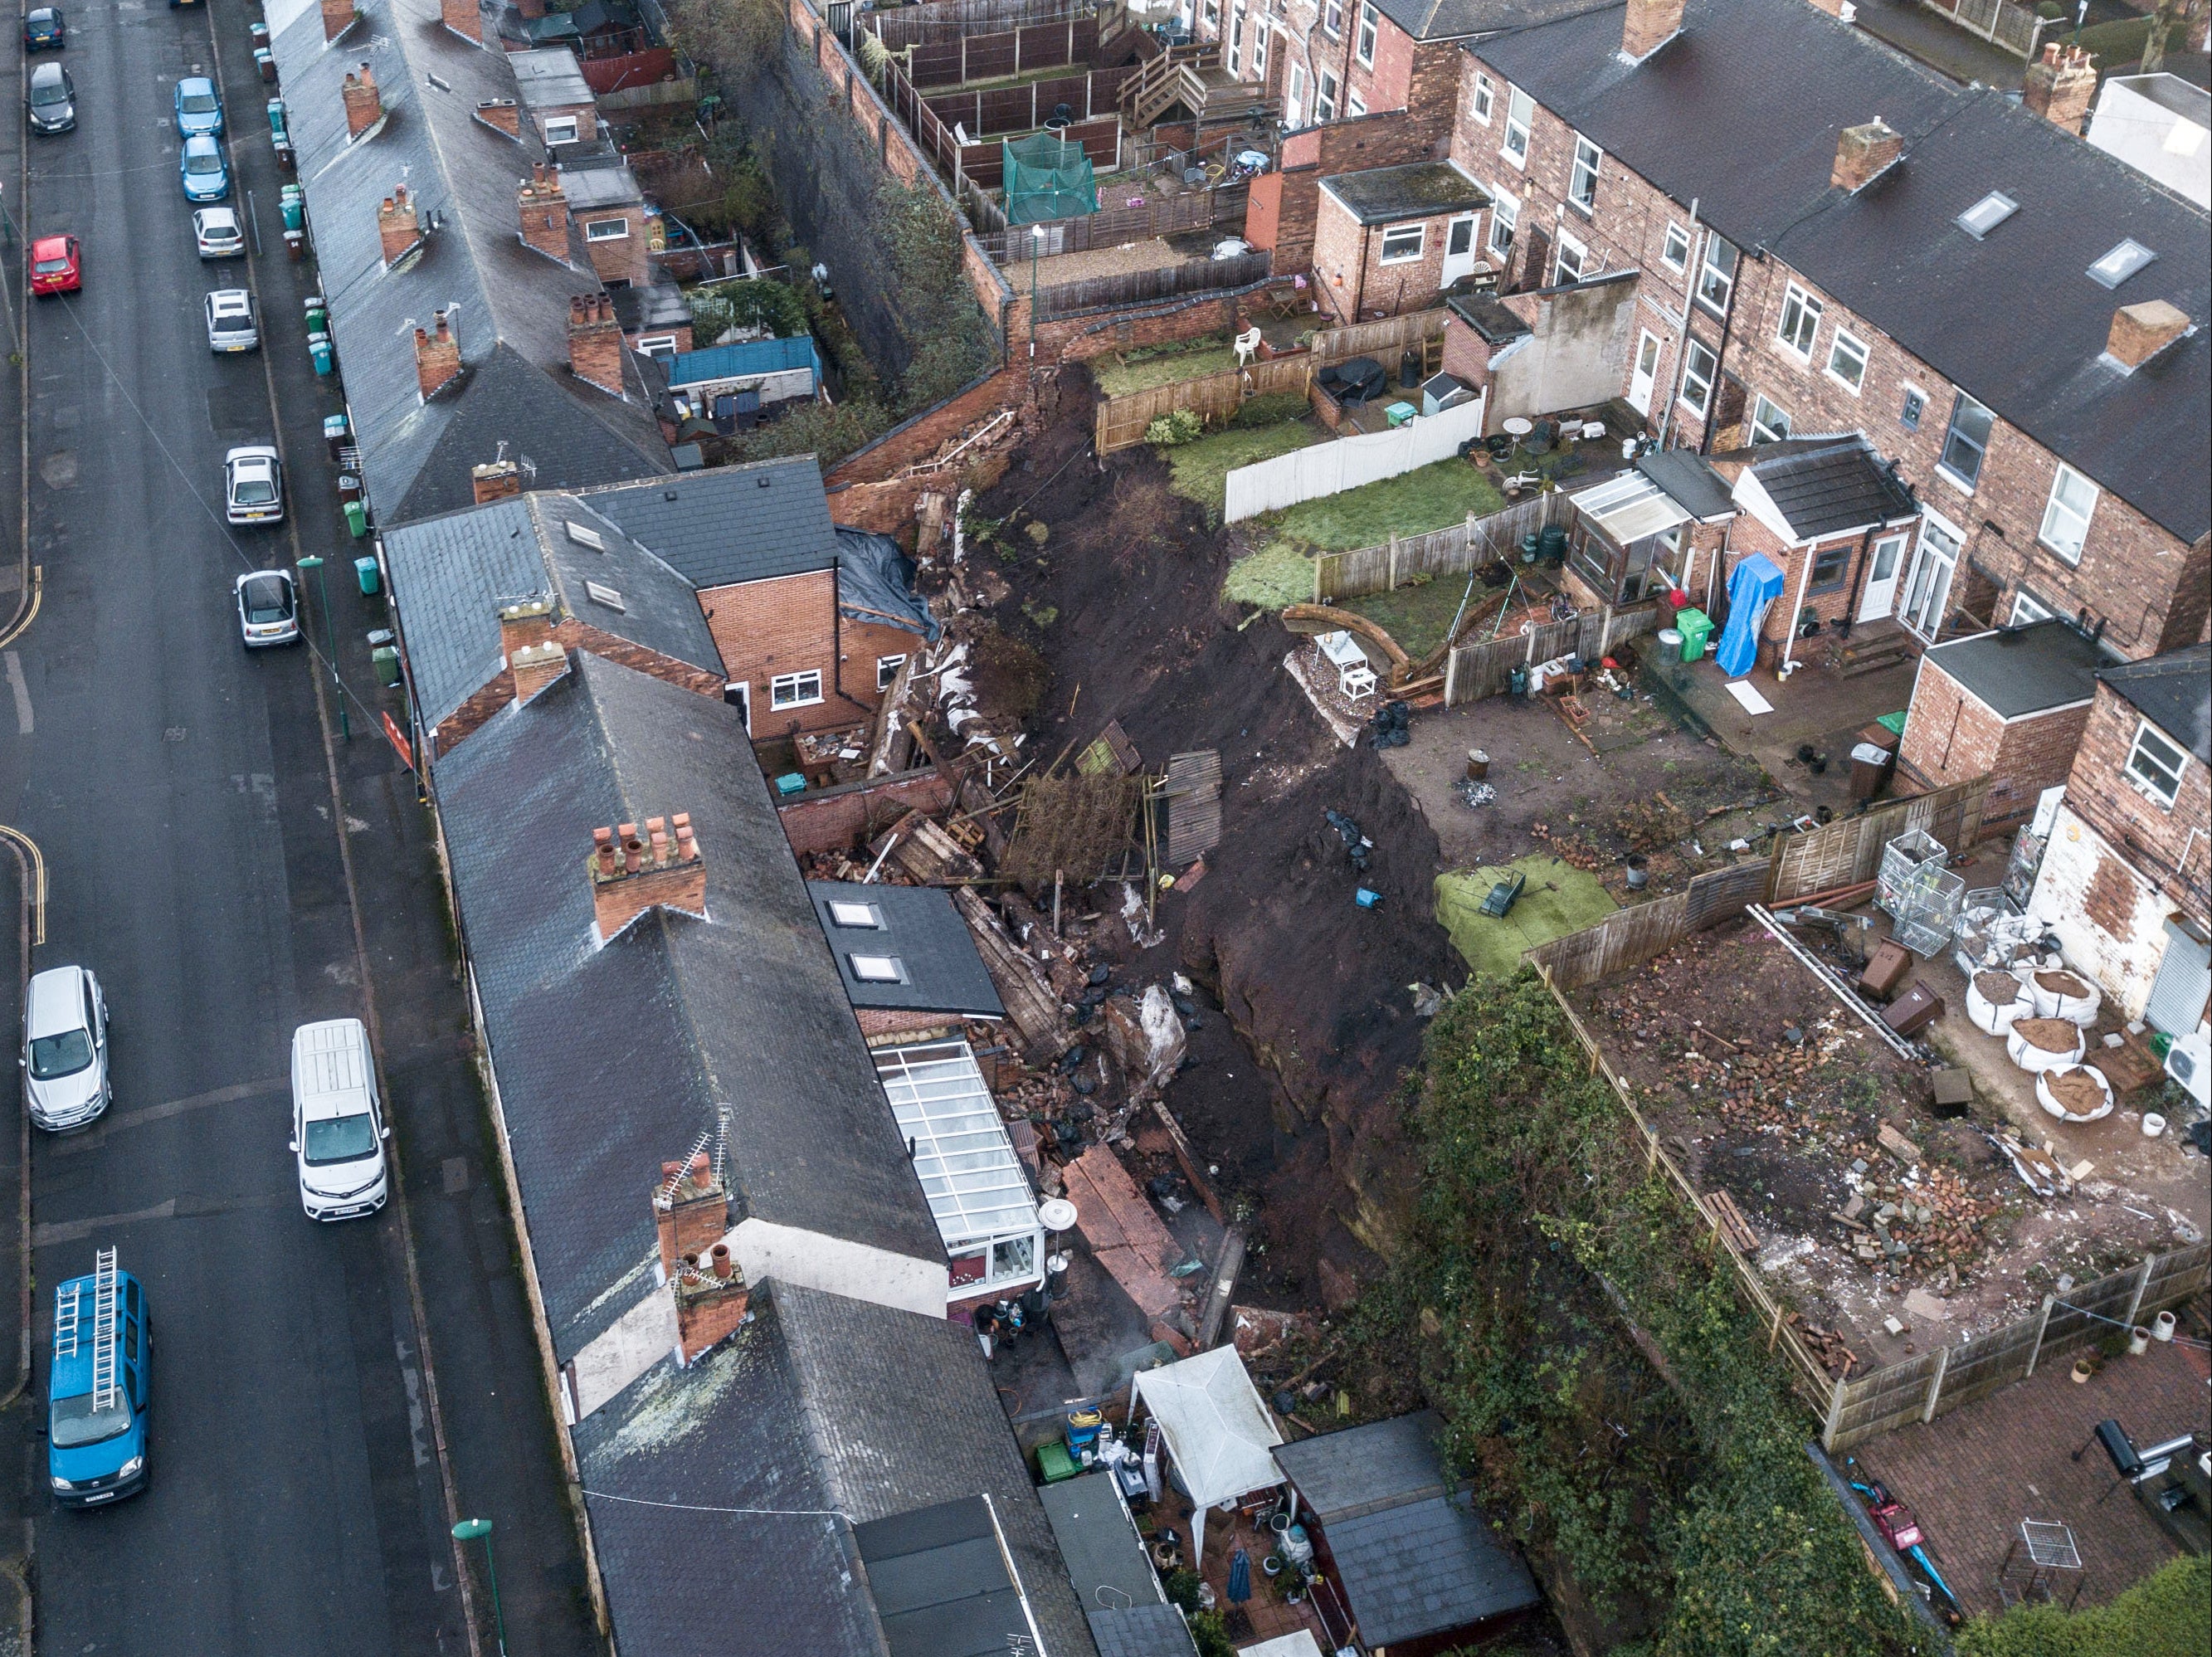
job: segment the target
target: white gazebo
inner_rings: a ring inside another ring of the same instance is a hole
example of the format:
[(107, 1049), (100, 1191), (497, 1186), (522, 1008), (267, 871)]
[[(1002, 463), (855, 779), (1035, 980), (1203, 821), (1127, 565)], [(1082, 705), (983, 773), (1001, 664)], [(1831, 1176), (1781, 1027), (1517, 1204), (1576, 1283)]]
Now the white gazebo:
[(1208, 1508), (1282, 1484), (1285, 1480), (1271, 1452), (1284, 1441), (1273, 1417), (1261, 1398), (1233, 1345), (1224, 1345), (1170, 1365), (1137, 1374), (1132, 1382), (1132, 1418), (1140, 1403), (1159, 1425), (1162, 1441), (1194, 1508), (1192, 1521), (1192, 1568), (1202, 1561), (1205, 1520)]

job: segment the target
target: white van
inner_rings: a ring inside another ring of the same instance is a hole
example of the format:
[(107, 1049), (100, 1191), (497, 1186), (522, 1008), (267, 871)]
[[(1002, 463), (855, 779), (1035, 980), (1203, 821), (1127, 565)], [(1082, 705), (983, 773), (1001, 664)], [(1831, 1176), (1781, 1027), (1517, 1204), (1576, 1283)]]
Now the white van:
[(346, 1018), (303, 1025), (295, 1031), (292, 1048), (293, 1139), (302, 1206), (309, 1217), (328, 1222), (372, 1214), (385, 1205), (388, 1193), (384, 1143), (390, 1132), (382, 1114), (366, 1029), (359, 1019)]

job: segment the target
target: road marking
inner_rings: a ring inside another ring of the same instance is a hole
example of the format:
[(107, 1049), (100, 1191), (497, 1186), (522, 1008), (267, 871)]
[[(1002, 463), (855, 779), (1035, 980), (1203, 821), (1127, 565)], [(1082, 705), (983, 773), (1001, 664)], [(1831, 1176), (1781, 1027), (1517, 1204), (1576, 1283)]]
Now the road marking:
[(33, 1246), (37, 1248), (82, 1241), (101, 1232), (149, 1221), (205, 1217), (251, 1210), (277, 1208), (298, 1202), (296, 1192), (286, 1191), (221, 1199), (173, 1198), (152, 1208), (77, 1221), (52, 1223), (33, 1228)]
[[(27, 630), (38, 614), (43, 597), (43, 578), (42, 565), (32, 565), (29, 569), (28, 598), (21, 605), (15, 620), (0, 636), (0, 646), (10, 645)], [(24, 497), (27, 502), (28, 493), (26, 489)]]
[(30, 696), (18, 652), (13, 649), (4, 651), (6, 675), (15, 702), (20, 735), (27, 736), (33, 734), (34, 720)]
[(284, 1090), (289, 1078), (277, 1077), (235, 1084), (127, 1112), (109, 1114), (90, 1132), (56, 1141), (52, 1147), (52, 1155), (66, 1156), (99, 1148), (112, 1132), (179, 1116), (193, 1111)]
[(22, 878), (23, 898), (31, 909), (31, 943), (42, 947), (46, 941), (46, 921), (47, 877), (41, 852), (27, 834), (0, 823), (0, 842), (7, 845), (16, 859)]

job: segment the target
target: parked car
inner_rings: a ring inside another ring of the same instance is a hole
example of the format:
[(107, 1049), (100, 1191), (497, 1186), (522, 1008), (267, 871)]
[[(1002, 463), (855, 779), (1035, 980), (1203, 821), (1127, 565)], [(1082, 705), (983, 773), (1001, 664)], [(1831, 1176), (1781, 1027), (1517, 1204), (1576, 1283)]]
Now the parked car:
[(281, 465), (276, 449), (267, 446), (242, 446), (228, 451), (223, 465), (227, 521), (234, 525), (278, 522), (284, 517)]
[(295, 1156), (301, 1202), (309, 1218), (330, 1221), (374, 1214), (388, 1198), (384, 1143), (390, 1132), (381, 1115), (373, 1058), (362, 1021), (348, 1018), (302, 1025), (295, 1033), (292, 1059), (293, 1128), (290, 1147)]
[(188, 201), (208, 202), (222, 200), (228, 195), (229, 185), (227, 164), (217, 140), (203, 133), (185, 139), (179, 166), (182, 188)]
[(27, 1107), (32, 1121), (42, 1128), (59, 1132), (82, 1127), (94, 1120), (112, 1102), (112, 1083), (108, 1067), (107, 1014), (99, 981), (88, 968), (69, 966), (43, 970), (31, 978), (26, 996), (23, 1065)]
[(31, 292), (36, 296), (79, 291), (81, 288), (81, 249), (76, 237), (62, 234), (37, 239), (32, 247)]
[(216, 290), (206, 295), (204, 305), (208, 341), (210, 350), (221, 354), (243, 353), (256, 349), (259, 343), (252, 294), (245, 288)]
[(151, 1331), (145, 1290), (136, 1277), (118, 1268), (114, 1248), (97, 1250), (94, 1272), (62, 1281), (57, 1287), (49, 1385), (48, 1454), (51, 1494), (57, 1505), (84, 1508), (116, 1501), (143, 1490), (147, 1482)]
[(234, 209), (227, 207), (202, 208), (193, 213), (193, 227), (198, 256), (204, 260), (242, 257), (246, 250), (244, 234)]
[(289, 574), (280, 570), (258, 570), (239, 575), (234, 584), (234, 598), (244, 644), (250, 649), (297, 642), (301, 639), (296, 588)]
[(23, 46), (27, 52), (47, 49), (63, 50), (66, 43), (66, 25), (64, 15), (58, 8), (43, 6), (28, 10), (23, 20)]
[(216, 137), (222, 137), (224, 124), (222, 105), (212, 79), (202, 76), (181, 77), (176, 85), (173, 101), (177, 129), (180, 138), (201, 134)]
[(34, 133), (56, 134), (74, 129), (76, 123), (73, 82), (66, 70), (58, 63), (49, 62), (38, 64), (30, 76), (27, 96), (28, 124)]

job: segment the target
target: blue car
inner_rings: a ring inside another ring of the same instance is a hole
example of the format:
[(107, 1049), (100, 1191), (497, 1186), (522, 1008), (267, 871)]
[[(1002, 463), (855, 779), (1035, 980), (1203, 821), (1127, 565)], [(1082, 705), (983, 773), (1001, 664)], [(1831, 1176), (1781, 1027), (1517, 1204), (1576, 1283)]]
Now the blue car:
[(185, 138), (180, 161), (180, 176), (183, 192), (188, 200), (198, 203), (221, 201), (227, 197), (230, 189), (227, 165), (216, 139), (201, 133)]
[(223, 111), (213, 82), (206, 77), (195, 76), (180, 79), (174, 91), (174, 112), (179, 137), (187, 138), (198, 134), (221, 138), (224, 129)]
[(134, 1277), (118, 1269), (112, 1247), (97, 1251), (94, 1273), (64, 1281), (56, 1290), (53, 1349), (49, 1382), (49, 1471), (52, 1498), (58, 1505), (79, 1508), (102, 1505), (139, 1492), (147, 1483), (148, 1414), (149, 1405), (150, 1328), (143, 1288)]

